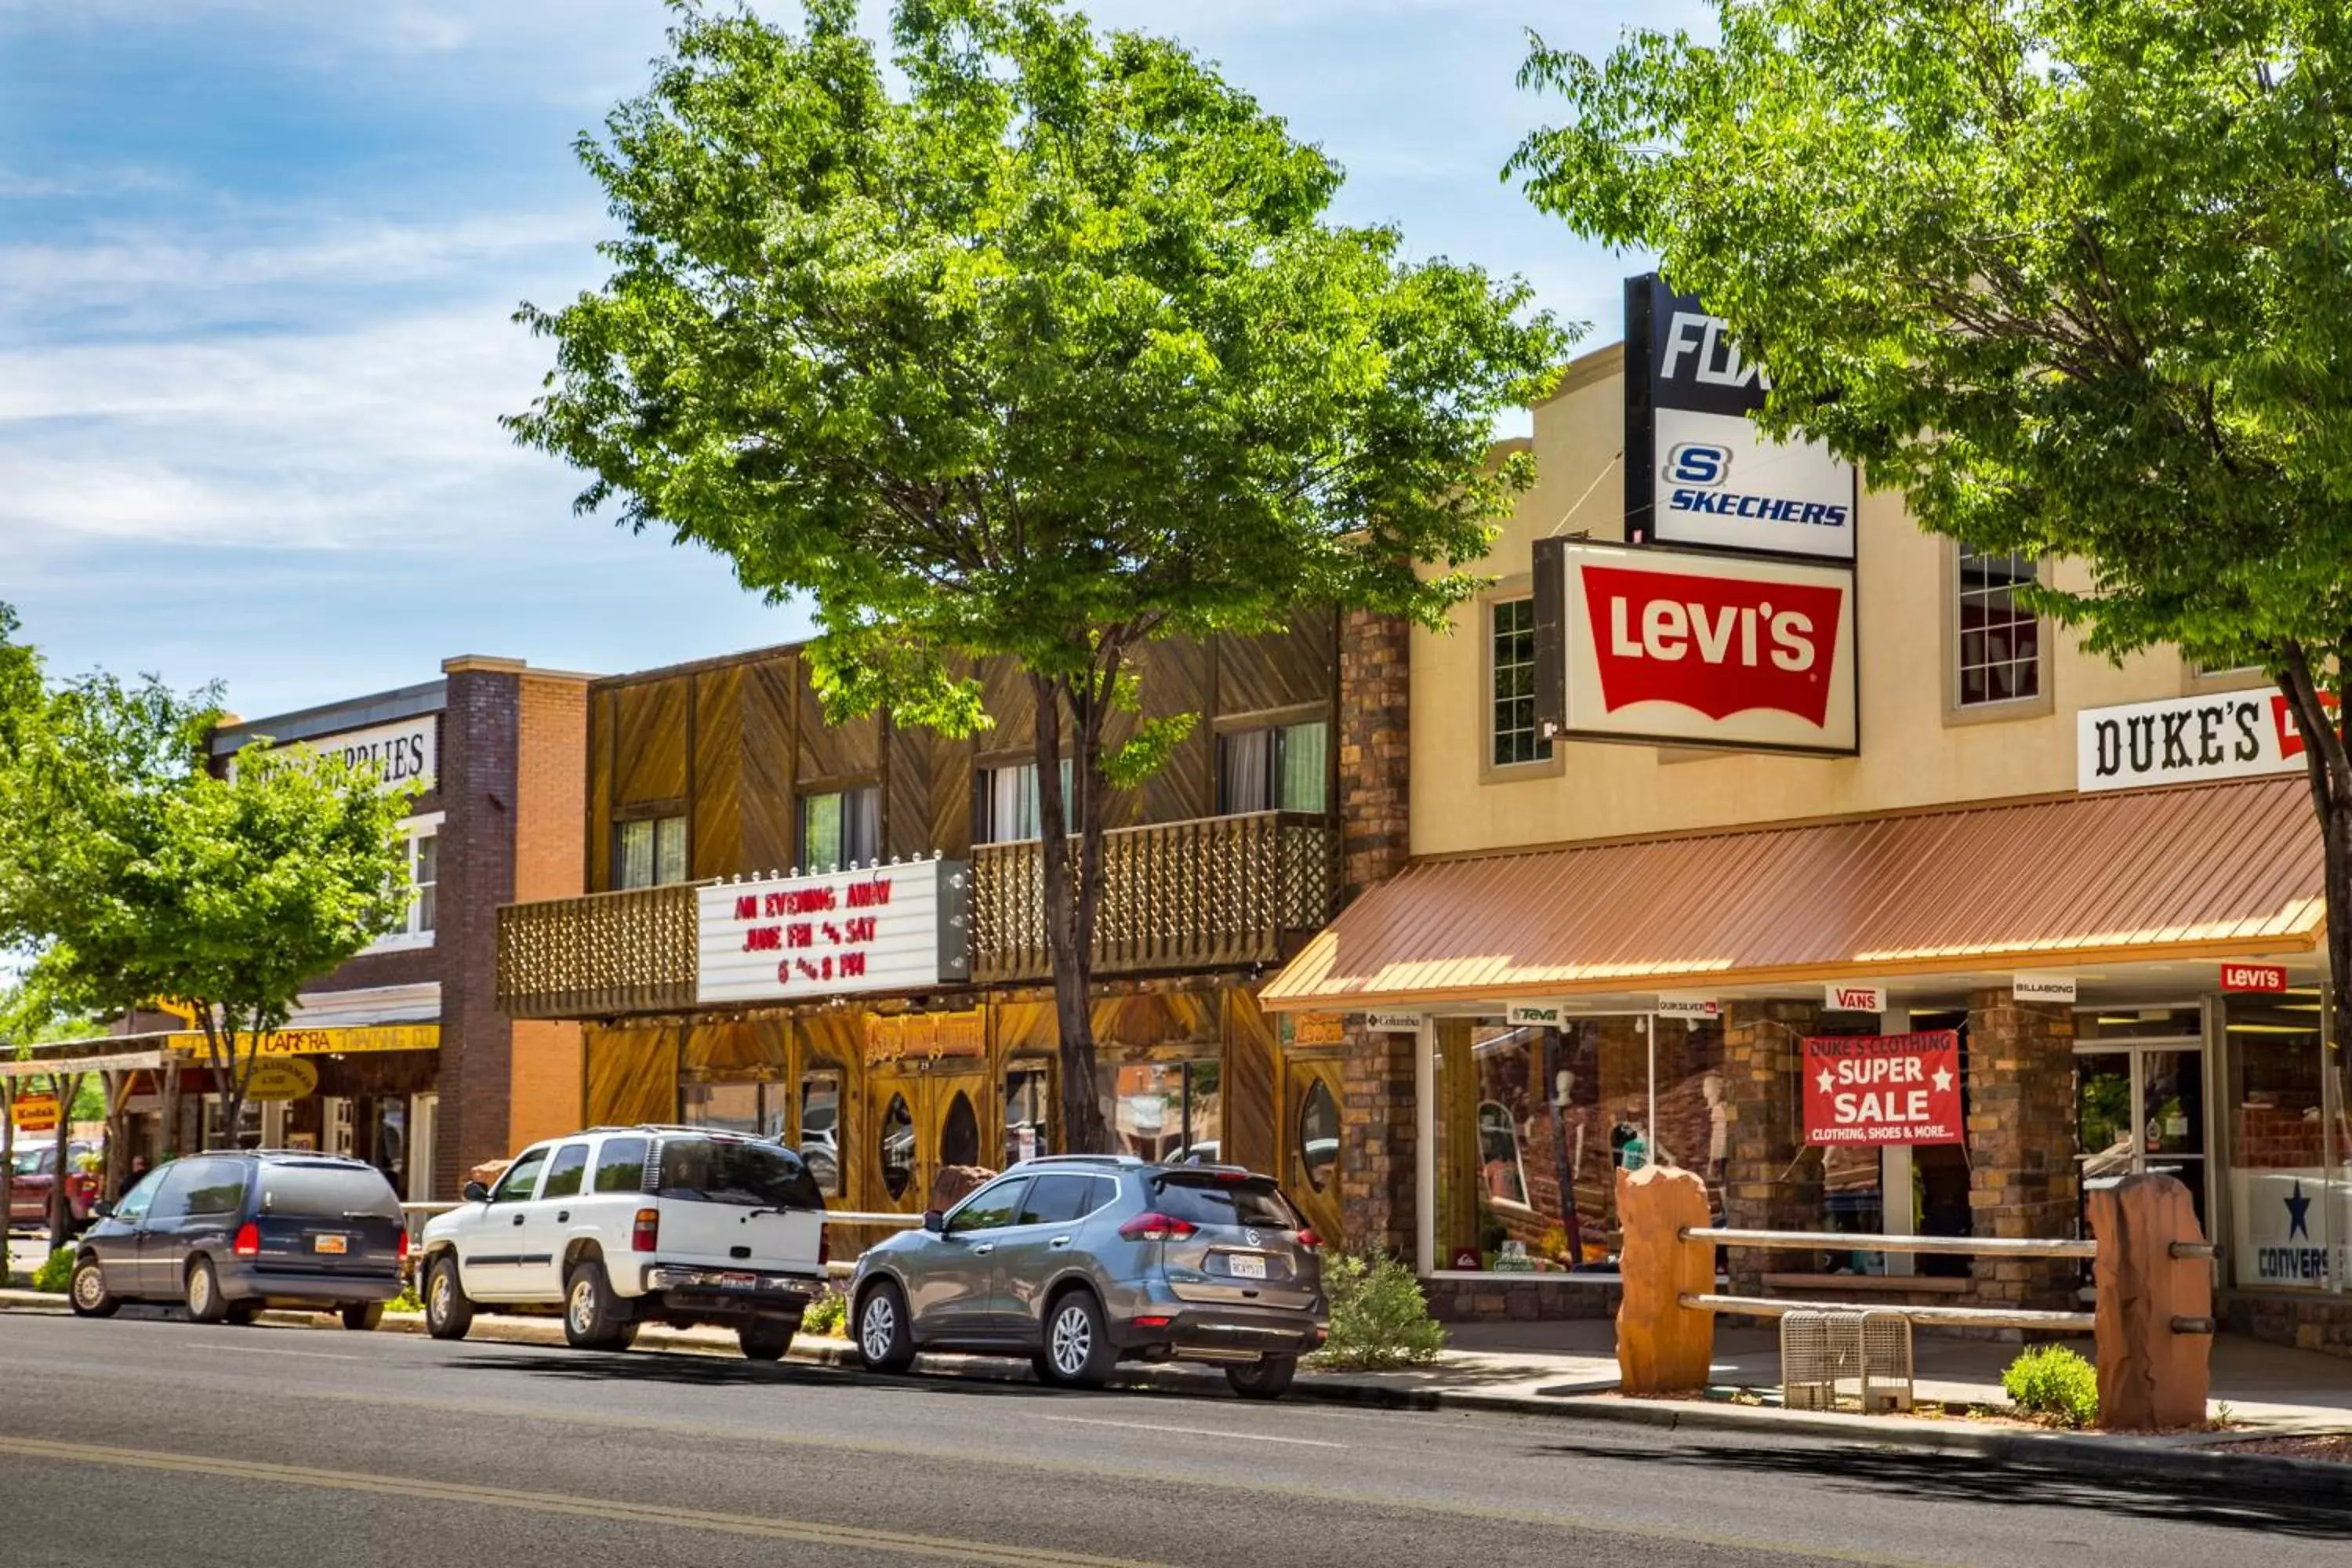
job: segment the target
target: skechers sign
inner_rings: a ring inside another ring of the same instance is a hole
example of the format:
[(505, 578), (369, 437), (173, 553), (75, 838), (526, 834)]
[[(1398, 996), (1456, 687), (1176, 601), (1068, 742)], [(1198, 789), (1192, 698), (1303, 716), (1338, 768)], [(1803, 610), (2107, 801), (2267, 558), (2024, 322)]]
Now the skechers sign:
[(1759, 437), (1748, 416), (1763, 404), (1769, 383), (1759, 366), (1744, 359), (1722, 319), (1707, 314), (1692, 297), (1675, 294), (1654, 274), (1626, 283), (1626, 536), (1630, 541), (1851, 561), (1854, 554), (1855, 471), (1816, 443), (1776, 443)]
[(1565, 652), (1563, 732), (1586, 738), (1847, 754), (1856, 747), (1852, 574), (1844, 568), (1570, 543), (1562, 546), (1561, 638)]

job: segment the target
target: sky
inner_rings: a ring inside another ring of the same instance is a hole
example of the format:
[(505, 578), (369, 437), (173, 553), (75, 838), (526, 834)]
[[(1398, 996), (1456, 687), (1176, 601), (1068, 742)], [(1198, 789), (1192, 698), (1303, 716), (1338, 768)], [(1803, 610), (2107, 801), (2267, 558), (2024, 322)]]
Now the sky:
[[(581, 479), (553, 458), (516, 447), (495, 422), (535, 395), (550, 353), (509, 320), (520, 301), (553, 305), (605, 276), (592, 247), (613, 227), (571, 144), (648, 82), (668, 16), (657, 0), (0, 0), (0, 590), (55, 671), (155, 672), (180, 688), (222, 680), (230, 710), (255, 718), (434, 679), (445, 657), (483, 653), (600, 674), (643, 668), (801, 637), (806, 618), (741, 591), (722, 561), (572, 510)], [(1083, 7), (1100, 24), (1170, 34), (1195, 48), (1349, 171), (1336, 216), (1398, 224), (1413, 256), (1443, 255), (1526, 277), (1558, 316), (1593, 324), (1587, 346), (1619, 337), (1620, 280), (1642, 260), (1606, 254), (1532, 209), (1498, 171), (1526, 131), (1558, 118), (1558, 104), (1515, 89), (1529, 26), (1553, 44), (1601, 51), (1628, 26), (1696, 25), (1696, 4), (1508, 0), (1098, 0)]]

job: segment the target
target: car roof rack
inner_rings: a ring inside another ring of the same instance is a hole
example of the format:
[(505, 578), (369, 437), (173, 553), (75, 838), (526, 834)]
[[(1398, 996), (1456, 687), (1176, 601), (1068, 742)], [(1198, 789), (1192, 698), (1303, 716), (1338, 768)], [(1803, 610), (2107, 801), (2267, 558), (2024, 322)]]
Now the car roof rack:
[(1033, 1156), (1017, 1163), (1031, 1165), (1061, 1164), (1108, 1164), (1127, 1167), (1143, 1167), (1150, 1163), (1131, 1154), (1111, 1153), (1060, 1153)]

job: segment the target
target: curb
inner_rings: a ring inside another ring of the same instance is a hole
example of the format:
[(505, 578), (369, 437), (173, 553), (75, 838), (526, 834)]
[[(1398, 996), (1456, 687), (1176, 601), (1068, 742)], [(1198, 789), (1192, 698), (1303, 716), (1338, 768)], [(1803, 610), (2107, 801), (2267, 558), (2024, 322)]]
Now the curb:
[[(2071, 1471), (2095, 1479), (2160, 1479), (2263, 1493), (2293, 1492), (2300, 1501), (2352, 1503), (2352, 1464), (2231, 1453), (2231, 1439), (2095, 1438), (2053, 1432), (1990, 1431), (1924, 1422), (1892, 1431), (1881, 1418), (1744, 1407), (1712, 1401), (1637, 1400), (1575, 1394), (1529, 1395), (1345, 1381), (1345, 1374), (1308, 1374), (1294, 1384), (1287, 1397), (1296, 1402), (1404, 1411), (1495, 1414), (1769, 1438), (1824, 1441), (1875, 1449), (1962, 1454), (2019, 1467)], [(1190, 1394), (1227, 1394), (1226, 1380), (1215, 1371), (1166, 1365), (1121, 1367), (1110, 1386)], [(1001, 1383), (1034, 1382), (1028, 1365), (1012, 1358), (920, 1355), (916, 1364), (925, 1374)], [(470, 1340), (489, 1343), (561, 1344), (562, 1330), (550, 1320), (477, 1320)], [(800, 1364), (850, 1370), (859, 1367), (856, 1348), (845, 1341), (797, 1342), (787, 1359)], [(640, 1333), (641, 1346), (721, 1356), (734, 1353), (726, 1343), (654, 1325)], [(0, 1292), (0, 1314), (68, 1316), (63, 1299), (11, 1289)], [(257, 1321), (277, 1327), (318, 1328), (320, 1314), (266, 1310)], [(386, 1314), (377, 1331), (417, 1336), (425, 1332), (421, 1314)]]

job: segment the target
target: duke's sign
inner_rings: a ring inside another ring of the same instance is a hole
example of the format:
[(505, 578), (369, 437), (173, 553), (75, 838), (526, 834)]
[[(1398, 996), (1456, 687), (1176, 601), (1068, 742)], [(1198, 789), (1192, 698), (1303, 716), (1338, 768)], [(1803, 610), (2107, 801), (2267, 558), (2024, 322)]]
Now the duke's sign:
[(2275, 690), (2244, 690), (2083, 710), (2078, 716), (2078, 790), (2086, 792), (2299, 773), (2306, 767), (2304, 745), (2285, 697)]

